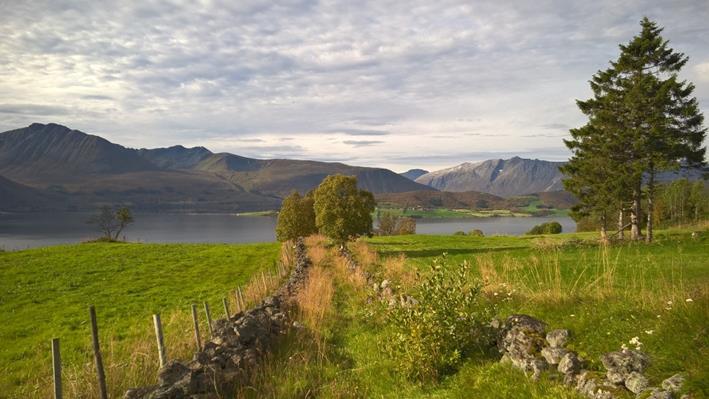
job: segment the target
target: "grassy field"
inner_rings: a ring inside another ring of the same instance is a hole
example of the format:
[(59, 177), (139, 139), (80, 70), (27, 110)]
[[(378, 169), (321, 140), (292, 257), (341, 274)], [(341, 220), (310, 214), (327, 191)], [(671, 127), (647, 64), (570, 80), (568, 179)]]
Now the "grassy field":
[[(498, 317), (524, 312), (546, 321), (550, 328), (569, 328), (573, 333), (570, 346), (587, 360), (589, 369), (602, 370), (598, 357), (638, 337), (652, 361), (647, 374), (653, 384), (682, 370), (688, 373), (688, 388), (698, 397), (709, 396), (709, 368), (705, 365), (709, 354), (709, 230), (702, 226), (697, 239), (690, 238), (691, 229), (659, 231), (655, 244), (627, 243), (604, 247), (597, 245), (593, 233), (511, 237), (431, 236), (422, 235), (379, 237), (358, 241), (350, 246), (363, 269), (381, 279), (387, 279), (401, 292), (414, 292), (432, 261), (446, 253), (446, 267), (453, 272), (463, 260), (473, 264), (474, 278), (485, 280), (484, 299), (495, 306)], [(86, 306), (96, 304), (110, 384), (117, 397), (125, 387), (153, 382), (157, 366), (150, 314), (162, 311), (169, 356), (186, 358), (193, 352), (188, 304), (209, 300), (217, 317), (223, 313), (218, 303), (226, 291), (244, 282), (259, 269), (270, 267), (279, 258), (278, 244), (226, 245), (81, 244), (0, 254), (0, 340), (2, 347), (0, 354), (0, 397), (46, 397), (49, 375), (49, 338), (61, 336), (71, 397), (96, 398), (86, 387), (94, 386)], [(384, 351), (392, 328), (385, 316), (386, 307), (372, 296), (373, 291), (361, 272), (352, 273), (323, 238), (309, 238), (309, 254), (314, 263), (308, 283), (298, 296), (295, 316), (306, 328), (293, 330), (238, 394), (237, 398), (556, 398), (581, 399), (548, 373), (536, 384), (518, 370), (499, 363), (494, 352), (473, 353), (457, 368), (434, 382), (421, 383), (407, 379), (397, 371), (397, 363)]]
[(67, 392), (83, 392), (80, 397), (93, 397), (87, 386), (95, 386), (93, 380), (90, 331), (87, 307), (92, 303), (96, 307), (109, 383), (116, 397), (122, 395), (122, 389), (134, 383), (146, 383), (154, 380), (157, 367), (157, 356), (154, 344), (151, 315), (157, 312), (162, 314), (169, 356), (192, 355), (190, 303), (210, 302), (214, 319), (223, 317), (222, 297), (237, 286), (245, 283), (255, 272), (272, 267), (279, 258), (280, 247), (277, 243), (241, 245), (213, 244), (157, 244), (91, 243), (0, 253), (0, 397), (45, 397), (51, 370), (50, 338), (60, 337)]
[[(440, 208), (421, 210), (423, 209), (407, 209), (405, 212), (403, 208), (378, 208), (378, 211), (392, 213), (395, 216), (404, 216), (416, 218), (474, 218), (497, 217), (522, 217), (531, 216), (530, 214), (521, 212), (515, 212), (503, 209), (499, 210), (481, 210), (459, 209), (452, 209)], [(375, 211), (375, 219), (377, 211)]]
[[(413, 236), (377, 237), (352, 245), (357, 257), (368, 272), (389, 280), (404, 291), (415, 289), (418, 280), (414, 272), (426, 273), (426, 266), (435, 258), (447, 253), (446, 266), (453, 271), (462, 260), (472, 262), (476, 277), (486, 280), (484, 296), (495, 305), (500, 318), (515, 313), (526, 313), (546, 321), (550, 328), (566, 328), (572, 331), (571, 347), (588, 361), (588, 368), (601, 371), (600, 355), (620, 348), (636, 336), (651, 359), (651, 365), (646, 374), (654, 385), (677, 372), (688, 372), (688, 387), (698, 398), (709, 395), (708, 339), (709, 317), (709, 231), (704, 227), (697, 239), (692, 239), (688, 230), (662, 231), (654, 244), (621, 244), (606, 248), (594, 244), (595, 235), (586, 233), (523, 237)], [(333, 253), (314, 243), (310, 253), (319, 269), (317, 281), (310, 289), (314, 292), (333, 292), (329, 296), (303, 295), (306, 304), (316, 300), (322, 311), (315, 317), (307, 311), (300, 315), (304, 324), (312, 327), (306, 332), (294, 332), (253, 381), (253, 385), (238, 396), (245, 398), (298, 398), (302, 397), (347, 398), (375, 397), (382, 398), (580, 398), (547, 373), (535, 384), (520, 371), (499, 363), (495, 354), (481, 352), (468, 357), (459, 369), (432, 383), (419, 383), (406, 379), (396, 371), (396, 363), (384, 353), (385, 343), (390, 339), (388, 323), (363, 276), (351, 273)]]

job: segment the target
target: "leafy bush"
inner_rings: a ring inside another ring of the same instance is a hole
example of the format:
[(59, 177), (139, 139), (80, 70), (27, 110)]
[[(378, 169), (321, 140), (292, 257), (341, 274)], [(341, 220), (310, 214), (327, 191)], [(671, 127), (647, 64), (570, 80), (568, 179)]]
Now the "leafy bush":
[(562, 228), (561, 224), (555, 221), (551, 221), (553, 222), (549, 222), (534, 226), (531, 230), (529, 230), (526, 234), (530, 235), (547, 234), (558, 234), (562, 232)]
[(415, 234), (416, 228), (416, 223), (415, 219), (408, 217), (395, 216), (392, 212), (385, 212), (377, 216), (379, 227), (377, 231), (378, 235), (388, 236), (395, 235), (402, 235)]
[(454, 235), (459, 236), (464, 236), (467, 234), (463, 231), (456, 231), (454, 234)]
[(399, 371), (412, 379), (422, 381), (434, 381), (440, 376), (455, 370), (472, 351), (489, 342), (487, 324), (494, 314), (494, 308), (480, 296), (482, 284), (479, 280), (470, 278), (470, 264), (466, 262), (451, 270), (445, 266), (445, 256), (433, 261), (430, 272), (412, 294), (416, 301), (412, 304), (392, 306), (387, 313), (387, 319), (393, 335), (386, 343), (387, 352), (395, 359)]
[(474, 230), (469, 231), (468, 235), (470, 236), (477, 237), (484, 237), (484, 234), (482, 230), (478, 229), (474, 229)]

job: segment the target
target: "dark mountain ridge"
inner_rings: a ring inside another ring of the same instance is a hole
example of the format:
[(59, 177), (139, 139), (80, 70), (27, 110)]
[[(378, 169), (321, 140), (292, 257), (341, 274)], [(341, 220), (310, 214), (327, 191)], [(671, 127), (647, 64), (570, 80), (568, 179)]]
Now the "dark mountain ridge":
[[(339, 173), (358, 176), (360, 188), (377, 193), (433, 189), (411, 181), (387, 169), (350, 166), (340, 163), (278, 159), (255, 159), (227, 153), (215, 154), (203, 147), (186, 148), (182, 146), (152, 149), (130, 149), (98, 137), (55, 124), (33, 124), (27, 127), (0, 133), (0, 175), (19, 185), (40, 191), (50, 189), (69, 199), (71, 208), (91, 208), (104, 203), (127, 203), (141, 210), (232, 212), (275, 209), (279, 207), (281, 199), (293, 190), (304, 193), (314, 188), (328, 175)], [(16, 205), (11, 206), (0, 198), (0, 210), (16, 209)], [(37, 207), (45, 207), (46, 203), (37, 200)]]

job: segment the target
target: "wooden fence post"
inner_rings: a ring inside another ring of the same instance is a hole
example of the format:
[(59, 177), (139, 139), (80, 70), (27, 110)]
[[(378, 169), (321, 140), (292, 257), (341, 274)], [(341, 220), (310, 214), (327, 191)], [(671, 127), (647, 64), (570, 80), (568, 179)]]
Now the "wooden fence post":
[(96, 313), (95, 308), (92, 304), (89, 309), (91, 324), (93, 349), (96, 366), (97, 375), (99, 386), (99, 397), (102, 399), (108, 399), (106, 384), (106, 379), (100, 349)]
[(247, 304), (241, 286), (239, 286), (238, 289), (238, 293), (239, 299), (243, 313), (247, 311)]
[(53, 338), (51, 341), (53, 368), (54, 395), (54, 399), (62, 399), (62, 385), (61, 368), (61, 364), (60, 345), (59, 338)]
[(191, 306), (193, 322), (195, 335), (195, 338), (197, 346), (197, 351), (201, 351), (202, 349), (201, 345), (201, 341), (199, 329), (199, 325), (197, 312), (197, 308), (195, 304), (192, 304)]
[(153, 319), (156, 337), (158, 348), (160, 367), (161, 369), (165, 366), (167, 362), (167, 358), (166, 351), (164, 344), (164, 340), (161, 322), (160, 315), (158, 314), (154, 314)]
[(208, 324), (208, 328), (210, 335), (211, 338), (213, 338), (213, 332), (212, 321), (208, 303), (205, 300), (204, 305), (204, 307), (207, 319)]
[(229, 309), (228, 302), (227, 298), (223, 298), (222, 300), (226, 317), (227, 320), (229, 320), (231, 316), (230, 313)]
[(234, 295), (236, 308), (236, 312), (237, 314), (242, 312), (243, 310), (242, 308), (239, 300), (238, 289), (235, 289), (234, 291)]

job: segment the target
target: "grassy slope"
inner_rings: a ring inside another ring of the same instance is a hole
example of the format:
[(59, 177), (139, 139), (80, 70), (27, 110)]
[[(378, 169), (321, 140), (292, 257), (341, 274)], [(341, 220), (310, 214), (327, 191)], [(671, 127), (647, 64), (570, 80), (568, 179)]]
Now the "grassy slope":
[[(705, 230), (699, 240), (690, 240), (687, 230), (658, 233), (658, 242), (649, 246), (642, 244), (620, 245), (603, 253), (598, 246), (582, 243), (559, 245), (596, 236), (588, 233), (525, 237), (409, 236), (371, 238), (366, 242), (380, 253), (373, 271), (386, 278), (387, 263), (403, 252), (407, 257), (405, 267), (424, 271), (431, 260), (444, 252), (448, 253), (448, 264), (451, 268), (463, 260), (472, 261), (489, 282), (486, 296), (497, 305), (500, 318), (516, 312), (531, 314), (549, 323), (549, 328), (569, 328), (573, 333), (570, 346), (588, 360), (590, 369), (603, 370), (597, 358), (603, 353), (617, 349), (637, 335), (653, 361), (647, 375), (655, 385), (676, 372), (688, 371), (690, 388), (700, 396), (709, 394), (709, 372), (704, 361), (709, 355), (707, 332), (709, 316), (709, 262), (705, 256), (709, 251), (709, 231)], [(337, 288), (326, 322), (317, 329), (318, 338), (294, 335), (276, 354), (252, 389), (239, 397), (252, 398), (297, 398), (301, 397), (344, 398), (374, 397), (381, 398), (581, 398), (548, 374), (535, 384), (518, 370), (498, 363), (495, 356), (484, 354), (471, 358), (456, 372), (436, 384), (422, 385), (405, 380), (395, 370), (395, 364), (382, 351), (387, 338), (385, 321), (368, 300), (368, 289), (348, 281), (347, 272), (338, 272), (337, 262), (332, 254), (320, 263), (326, 270), (332, 270)], [(366, 257), (360, 256), (362, 263), (367, 264)]]
[[(91, 361), (87, 306), (95, 304), (104, 348), (125, 343), (128, 347), (132, 341), (143, 339), (150, 333), (152, 313), (161, 312), (165, 315), (177, 310), (188, 311), (190, 303), (210, 301), (214, 318), (222, 316), (221, 299), (228, 291), (243, 283), (257, 271), (273, 265), (279, 255), (279, 244), (228, 245), (224, 244), (104, 244), (98, 243), (51, 247), (14, 252), (0, 253), (0, 392), (11, 392), (19, 387), (29, 389), (36, 378), (51, 373), (49, 342), (52, 337), (60, 337), (65, 368)], [(190, 334), (188, 325), (178, 325), (182, 333)], [(164, 316), (163, 322), (169, 324), (172, 319)], [(154, 352), (144, 354), (153, 360)]]

